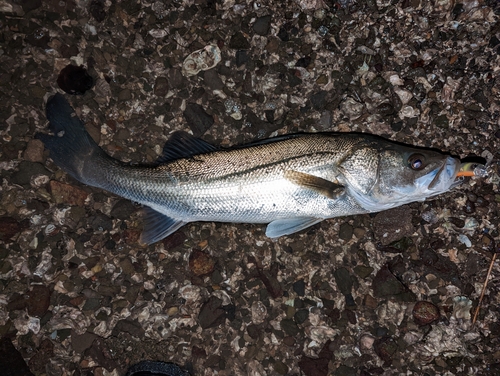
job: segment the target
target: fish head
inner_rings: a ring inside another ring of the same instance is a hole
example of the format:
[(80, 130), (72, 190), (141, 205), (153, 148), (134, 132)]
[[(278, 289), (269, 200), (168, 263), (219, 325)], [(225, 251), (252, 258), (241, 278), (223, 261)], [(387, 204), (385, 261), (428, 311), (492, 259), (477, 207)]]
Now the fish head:
[(343, 176), (349, 194), (365, 209), (370, 212), (375, 212), (418, 201), (443, 193), (460, 184), (457, 175), (460, 169), (460, 160), (456, 158), (432, 150), (422, 149), (396, 144), (376, 144), (364, 146), (353, 152), (341, 165), (340, 170)]

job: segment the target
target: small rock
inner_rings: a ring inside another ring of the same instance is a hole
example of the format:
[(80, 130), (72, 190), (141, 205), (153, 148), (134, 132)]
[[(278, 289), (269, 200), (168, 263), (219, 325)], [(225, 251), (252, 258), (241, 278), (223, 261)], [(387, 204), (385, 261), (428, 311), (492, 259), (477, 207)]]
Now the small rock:
[(239, 67), (246, 63), (249, 59), (249, 55), (247, 51), (245, 50), (238, 50), (236, 53), (235, 60), (236, 66)]
[(405, 237), (410, 236), (414, 233), (414, 228), (412, 222), (412, 216), (411, 212), (407, 206), (403, 206), (382, 212), (376, 215), (373, 221), (374, 234), (375, 238), (379, 240), (382, 245), (388, 245)]
[(82, 66), (76, 66), (70, 64), (61, 70), (57, 79), (57, 83), (60, 88), (69, 94), (76, 95), (83, 95), (87, 91), (91, 89), (94, 83), (93, 78), (88, 74), (86, 69)]
[(415, 304), (412, 312), (414, 320), (417, 325), (426, 325), (431, 323), (439, 319), (440, 315), (439, 308), (433, 304), (429, 302), (425, 301), (420, 301)]
[(297, 311), (296, 311), (294, 315), (294, 319), (297, 324), (301, 324), (305, 322), (309, 316), (309, 311), (306, 309), (301, 309)]
[(20, 352), (14, 347), (10, 338), (4, 337), (0, 339), (0, 368), (2, 371), (2, 375), (7, 376), (35, 376), (30, 371)]
[(300, 296), (304, 296), (305, 294), (305, 287), (306, 285), (303, 279), (296, 281), (293, 285), (293, 290)]
[(28, 228), (29, 228), (29, 222), (27, 221), (18, 222), (15, 218), (9, 217), (0, 217), (0, 240), (5, 241), (10, 239), (20, 232)]
[(197, 276), (201, 276), (209, 274), (214, 270), (215, 263), (209, 254), (206, 253), (199, 250), (194, 250), (191, 254), (189, 258), (189, 267), (192, 273)]
[(311, 104), (315, 110), (322, 110), (326, 107), (327, 101), (327, 92), (323, 90), (320, 91), (312, 95), (310, 101), (311, 99)]
[(93, 0), (90, 2), (89, 11), (90, 13), (94, 18), (97, 22), (103, 22), (106, 17), (105, 5), (104, 0)]
[(267, 16), (258, 17), (253, 26), (253, 30), (254, 30), (256, 34), (263, 36), (267, 35), (269, 31), (271, 23), (271, 16), (269, 15), (265, 15)]
[(28, 315), (33, 316), (42, 317), (47, 311), (49, 307), (50, 303), (51, 291), (48, 287), (41, 285), (34, 285), (31, 291), (27, 293), (28, 299), (27, 303)]
[(35, 139), (31, 139), (33, 140), (29, 140), (26, 148), (22, 157), (26, 160), (30, 162), (43, 162), (44, 160), (43, 156), (44, 148), (42, 141)]
[(113, 335), (117, 335), (121, 332), (125, 332), (128, 333), (134, 337), (139, 338), (143, 338), (145, 334), (145, 331), (137, 320), (125, 319), (126, 320), (122, 320), (118, 321), (114, 329), (113, 330)]
[(210, 129), (214, 122), (214, 120), (212, 116), (205, 112), (202, 106), (195, 103), (188, 103), (185, 110), (183, 114), (186, 120), (188, 125), (191, 129), (195, 137), (198, 137), (202, 135)]
[(286, 318), (281, 320), (280, 325), (281, 329), (287, 334), (285, 335), (291, 336), (293, 337), (297, 335), (300, 331), (295, 321), (291, 319), (286, 319)]
[(165, 97), (167, 94), (169, 89), (168, 86), (168, 82), (167, 78), (163, 77), (157, 77), (155, 81), (154, 88), (154, 94), (159, 97)]
[(241, 50), (245, 50), (250, 48), (250, 44), (243, 34), (240, 32), (236, 32), (231, 38), (229, 44), (229, 48), (234, 49)]
[(84, 206), (86, 200), (88, 196), (87, 192), (74, 186), (56, 181), (52, 179), (49, 184), (50, 193), (52, 194), (53, 199), (56, 204), (64, 204), (80, 206)]
[(347, 241), (351, 239), (353, 234), (353, 227), (348, 223), (344, 223), (340, 226), (339, 233), (339, 238)]
[(334, 276), (335, 280), (339, 289), (343, 295), (346, 295), (351, 293), (353, 283), (349, 272), (346, 268), (342, 267), (336, 270), (335, 269)]
[(224, 88), (224, 84), (215, 69), (209, 69), (211, 70), (206, 70), (204, 73), (204, 81), (207, 86), (212, 90), (221, 90)]
[(327, 376), (329, 373), (328, 365), (333, 356), (333, 353), (330, 349), (330, 345), (331, 341), (327, 341), (318, 356), (318, 358), (312, 358), (304, 356), (301, 359), (298, 363), (300, 369), (304, 374), (306, 376)]
[(92, 333), (87, 332), (81, 335), (78, 335), (73, 329), (71, 332), (71, 342), (73, 350), (81, 355), (86, 349), (90, 348), (93, 342), (98, 336)]
[(375, 353), (383, 360), (386, 367), (391, 365), (393, 356), (396, 352), (398, 348), (396, 342), (392, 339), (388, 337), (384, 337), (375, 341), (374, 346)]
[(33, 176), (42, 175), (50, 176), (52, 174), (40, 163), (35, 163), (26, 160), (21, 162), (18, 166), (18, 171), (13, 174), (11, 182), (20, 185), (25, 186), (29, 186)]
[(126, 88), (122, 90), (121, 90), (118, 95), (118, 100), (121, 101), (127, 101), (132, 99), (132, 94), (130, 89)]
[(212, 296), (201, 308), (198, 318), (201, 328), (206, 329), (212, 327), (218, 326), (224, 322), (226, 316), (226, 312), (222, 307), (222, 300), (214, 296)]
[(406, 288), (391, 272), (385, 264), (378, 272), (374, 278), (372, 283), (374, 295), (381, 298), (396, 297), (403, 301), (411, 301), (414, 299), (414, 295), (409, 291)]
[(137, 209), (133, 203), (129, 200), (125, 199), (121, 199), (116, 202), (111, 210), (110, 214), (112, 218), (122, 219), (123, 220), (127, 219), (133, 214), (137, 211)]
[(171, 88), (178, 89), (183, 87), (184, 85), (184, 78), (180, 69), (176, 68), (171, 68), (173, 69), (170, 69), (167, 76), (168, 78), (168, 83)]

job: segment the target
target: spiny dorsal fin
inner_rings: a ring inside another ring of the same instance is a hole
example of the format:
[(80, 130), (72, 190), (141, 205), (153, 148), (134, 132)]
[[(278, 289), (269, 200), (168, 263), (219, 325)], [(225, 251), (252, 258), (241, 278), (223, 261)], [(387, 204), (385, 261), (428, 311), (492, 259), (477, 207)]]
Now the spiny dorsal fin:
[(157, 163), (161, 164), (182, 158), (188, 158), (200, 154), (211, 152), (218, 150), (216, 147), (200, 139), (190, 135), (188, 133), (179, 131), (172, 134), (168, 141), (165, 144), (161, 156), (158, 158)]
[(284, 177), (288, 180), (295, 184), (312, 190), (329, 198), (334, 199), (338, 198), (344, 191), (344, 187), (340, 185), (325, 179), (309, 174), (297, 171), (291, 170), (285, 172)]

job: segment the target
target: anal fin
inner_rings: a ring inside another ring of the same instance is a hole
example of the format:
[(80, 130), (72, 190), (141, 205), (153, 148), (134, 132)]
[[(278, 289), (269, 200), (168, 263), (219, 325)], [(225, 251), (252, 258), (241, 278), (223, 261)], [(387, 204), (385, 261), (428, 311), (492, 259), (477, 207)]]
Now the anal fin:
[(266, 237), (274, 238), (295, 233), (311, 226), (322, 221), (324, 218), (304, 217), (298, 217), (294, 218), (288, 218), (275, 220), (268, 224), (266, 231)]
[(293, 170), (285, 171), (284, 177), (291, 182), (302, 187), (315, 191), (318, 193), (331, 199), (336, 199), (345, 191), (343, 186), (322, 178), (309, 174)]
[(183, 226), (186, 222), (174, 219), (156, 211), (153, 209), (148, 207), (144, 207), (143, 210), (144, 224), (144, 228), (140, 238), (140, 242), (146, 244), (152, 244), (168, 236)]

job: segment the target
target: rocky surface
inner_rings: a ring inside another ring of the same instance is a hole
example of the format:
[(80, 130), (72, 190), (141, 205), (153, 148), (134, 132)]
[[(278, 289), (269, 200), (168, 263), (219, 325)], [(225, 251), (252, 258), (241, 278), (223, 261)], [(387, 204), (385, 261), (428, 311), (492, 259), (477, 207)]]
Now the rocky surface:
[[(500, 114), (500, 8), (496, 0), (324, 1), (320, 0), (270, 1), (219, 0), (125, 1), (84, 0), (0, 0), (0, 297), (0, 336), (9, 360), (35, 375), (122, 375), (130, 365), (148, 359), (179, 363), (194, 375), (448, 375), (463, 374), (492, 375), (500, 373), (500, 265), (495, 263), (476, 324), (471, 322), (491, 258), (498, 245)], [(177, 130), (189, 131), (208, 141), (226, 146), (297, 131), (352, 131), (379, 134), (393, 140), (448, 151), (461, 157), (480, 156), (490, 163), (488, 178), (472, 179), (450, 193), (388, 213), (331, 219), (298, 234), (273, 241), (265, 237), (263, 225), (192, 223), (157, 244), (142, 248), (138, 242), (141, 226), (139, 207), (110, 194), (79, 184), (54, 165), (33, 134), (46, 130), (45, 100), (57, 90), (84, 94), (69, 98), (92, 136), (109, 154), (124, 161), (151, 162), (157, 159), (169, 134)], [(198, 73), (188, 73), (184, 61), (189, 56), (208, 56), (206, 64), (196, 60)]]

